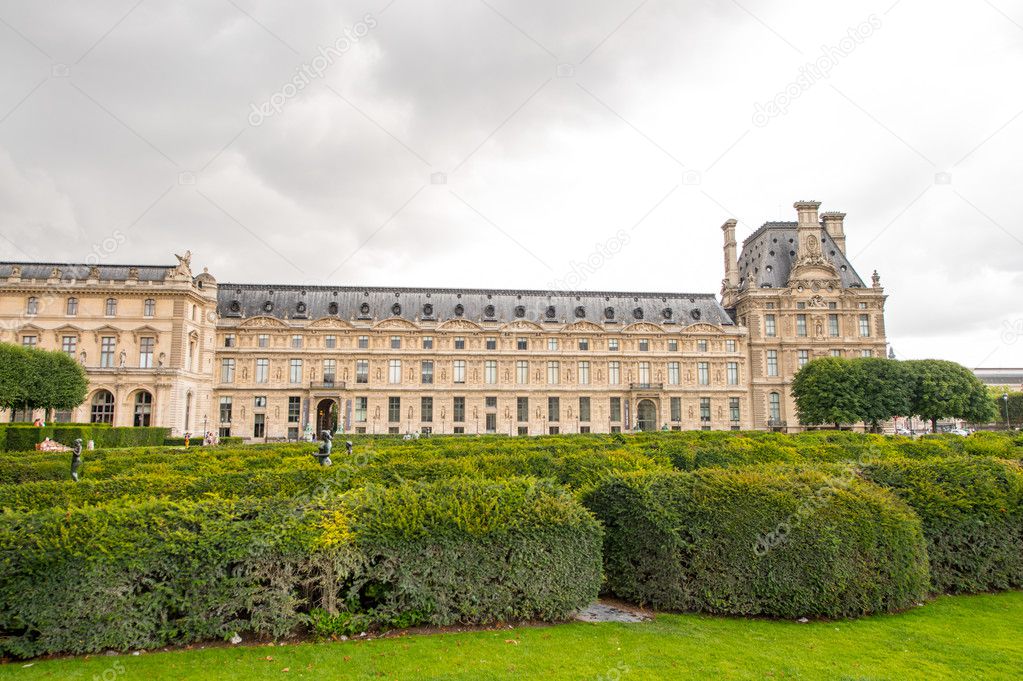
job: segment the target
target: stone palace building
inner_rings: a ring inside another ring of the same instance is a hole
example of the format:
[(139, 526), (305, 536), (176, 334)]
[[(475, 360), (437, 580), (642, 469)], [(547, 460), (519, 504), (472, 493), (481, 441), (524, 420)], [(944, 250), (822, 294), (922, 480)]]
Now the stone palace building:
[[(86, 402), (73, 412), (56, 414), (58, 421), (167, 426), (176, 434), (210, 431), (254, 440), (296, 438), (325, 429), (364, 433), (495, 433), (515, 435), (674, 429), (799, 429), (788, 385), (801, 365), (816, 357), (885, 355), (884, 293), (876, 273), (866, 285), (847, 258), (842, 213), (818, 213), (819, 202), (796, 202), (797, 222), (768, 222), (747, 237), (737, 254), (736, 220), (723, 224), (725, 274), (719, 299), (712, 293), (665, 293), (386, 288), (218, 283), (210, 273), (192, 274), (188, 252), (172, 266), (0, 262), (0, 341), (66, 352), (84, 366), (91, 382)], [(30, 420), (30, 414), (7, 414), (5, 419)]]

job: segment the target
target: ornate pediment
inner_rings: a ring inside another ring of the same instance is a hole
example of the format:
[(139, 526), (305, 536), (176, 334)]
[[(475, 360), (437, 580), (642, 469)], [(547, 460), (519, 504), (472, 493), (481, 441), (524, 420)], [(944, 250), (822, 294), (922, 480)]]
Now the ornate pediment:
[(472, 331), (482, 331), (483, 329), (480, 325), (464, 319), (454, 319), (444, 322), (438, 326), (438, 330), (448, 330), (452, 331), (457, 330)]
[(133, 337), (137, 344), (140, 337), (149, 336), (156, 337), (158, 338), (160, 334), (160, 330), (148, 325), (144, 325), (132, 330)]
[(533, 322), (519, 319), (509, 323), (501, 327), (501, 331), (507, 332), (522, 331), (544, 331), (543, 327)]
[(704, 322), (699, 322), (688, 326), (683, 329), (683, 333), (690, 334), (700, 333), (703, 334), (708, 333), (719, 334), (723, 334), (724, 330), (720, 326)]
[(97, 343), (100, 342), (100, 338), (106, 336), (113, 336), (119, 343), (122, 331), (119, 329), (110, 325), (105, 325), (93, 330), (93, 333)]
[(595, 323), (588, 321), (579, 321), (566, 326), (563, 330), (564, 332), (573, 333), (603, 333), (604, 331), (603, 327)]
[(412, 331), (420, 329), (417, 325), (405, 319), (396, 317), (385, 319), (375, 324), (373, 328), (379, 330), (403, 330)]
[(265, 316), (255, 316), (244, 321), (238, 326), (241, 328), (290, 328), (287, 324), (277, 318)]
[(324, 317), (315, 320), (309, 324), (307, 328), (312, 329), (328, 329), (345, 330), (353, 328), (352, 325), (336, 317)]
[(70, 324), (65, 324), (54, 329), (53, 331), (55, 342), (59, 344), (62, 340), (62, 336), (73, 336), (77, 338), (80, 338), (83, 331), (80, 327)]
[(656, 333), (660, 333), (664, 330), (656, 325), (646, 322), (637, 322), (627, 326), (622, 329), (622, 332), (627, 333), (641, 333), (645, 334)]

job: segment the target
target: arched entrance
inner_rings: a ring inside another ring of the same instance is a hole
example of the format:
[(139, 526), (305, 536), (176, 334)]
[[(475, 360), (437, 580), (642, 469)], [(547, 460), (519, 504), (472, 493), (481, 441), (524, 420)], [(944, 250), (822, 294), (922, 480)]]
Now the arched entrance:
[(317, 404), (316, 429), (316, 436), (318, 439), (323, 430), (328, 430), (332, 433), (336, 432), (338, 428), (338, 421), (339, 409), (337, 401), (333, 399), (323, 399)]
[(113, 394), (106, 390), (99, 390), (94, 395), (91, 401), (90, 410), (90, 423), (104, 423), (113, 424), (115, 402)]
[(657, 408), (655, 403), (651, 400), (647, 399), (639, 400), (637, 407), (637, 430), (645, 432), (653, 432), (657, 430)]

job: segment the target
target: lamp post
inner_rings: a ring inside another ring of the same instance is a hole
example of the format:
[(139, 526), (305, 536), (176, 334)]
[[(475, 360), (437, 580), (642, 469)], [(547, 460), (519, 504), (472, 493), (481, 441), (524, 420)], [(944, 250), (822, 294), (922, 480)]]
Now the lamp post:
[(203, 439), (203, 443), (206, 444), (208, 437), (208, 415), (204, 413), (204, 420)]
[(1006, 426), (1007, 430), (1009, 430), (1010, 426), (1008, 408), (1008, 394), (1004, 393), (1002, 397), (1005, 412)]

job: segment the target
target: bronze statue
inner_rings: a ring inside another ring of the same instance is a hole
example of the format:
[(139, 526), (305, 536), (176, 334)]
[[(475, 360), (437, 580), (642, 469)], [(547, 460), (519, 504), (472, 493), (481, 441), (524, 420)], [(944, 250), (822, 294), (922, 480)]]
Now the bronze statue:
[(353, 443), (350, 441), (346, 441), (345, 446), (346, 444), (346, 451), (349, 456), (352, 455), (353, 451)]
[(321, 442), (318, 453), (314, 454), (321, 466), (330, 466), (332, 463), (330, 456), (332, 449), (332, 436), (330, 430), (322, 430), (321, 435)]
[(79, 438), (74, 440), (74, 446), (72, 450), (71, 469), (71, 477), (73, 481), (78, 482), (79, 480), (79, 471), (82, 463), (81, 454), (83, 442), (81, 438)]

